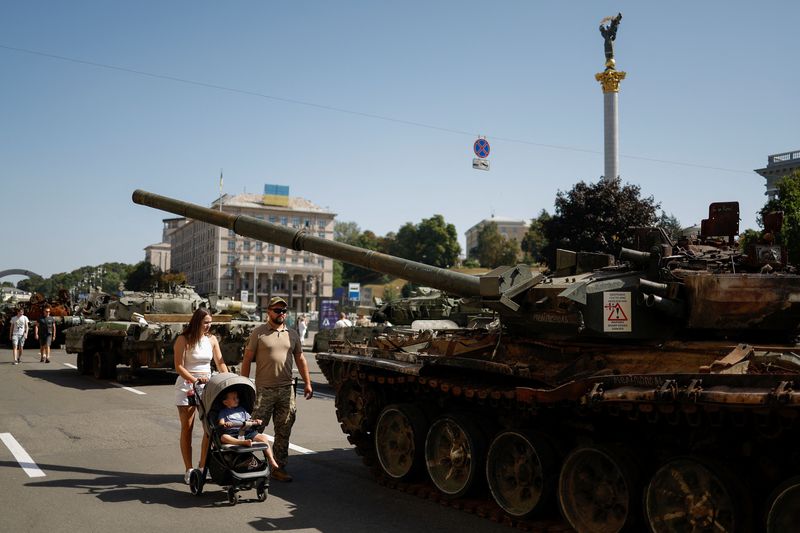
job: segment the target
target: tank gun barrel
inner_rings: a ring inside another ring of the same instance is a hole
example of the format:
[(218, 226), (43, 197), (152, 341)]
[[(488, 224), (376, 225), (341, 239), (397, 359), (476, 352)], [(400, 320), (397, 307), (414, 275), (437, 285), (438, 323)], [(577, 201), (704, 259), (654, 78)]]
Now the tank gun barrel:
[(151, 207), (232, 230), (237, 234), (300, 251), (307, 251), (326, 257), (342, 261), (374, 271), (392, 275), (420, 284), (427, 285), (460, 296), (480, 296), (480, 282), (478, 277), (449, 271), (444, 269), (337, 242), (308, 234), (304, 229), (297, 230), (277, 225), (245, 215), (235, 215), (141, 190), (135, 190), (132, 197), (134, 203)]

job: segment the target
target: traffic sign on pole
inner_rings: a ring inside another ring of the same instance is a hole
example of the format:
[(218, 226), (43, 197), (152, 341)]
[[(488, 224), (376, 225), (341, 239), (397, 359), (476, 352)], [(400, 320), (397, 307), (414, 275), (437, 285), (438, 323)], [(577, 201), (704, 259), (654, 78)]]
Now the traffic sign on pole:
[(490, 146), (488, 142), (485, 138), (478, 138), (474, 143), (473, 149), (476, 156), (483, 159), (489, 156), (490, 150)]

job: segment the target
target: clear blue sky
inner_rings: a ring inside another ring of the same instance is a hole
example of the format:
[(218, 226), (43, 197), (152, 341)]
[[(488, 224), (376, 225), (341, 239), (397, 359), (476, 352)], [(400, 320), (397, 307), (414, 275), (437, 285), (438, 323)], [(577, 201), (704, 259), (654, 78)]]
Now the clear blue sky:
[[(135, 2), (6, 0), (0, 9), (0, 167), (4, 232), (0, 269), (24, 268), (46, 276), (108, 261), (134, 263), (144, 258), (143, 247), (160, 240), (163, 213), (131, 203), (131, 193), (136, 187), (206, 205), (217, 195), (220, 169), (224, 169), (225, 193), (261, 192), (265, 183), (290, 184), (292, 195), (304, 197), (381, 235), (438, 213), (456, 226), (463, 246), (465, 230), (489, 215), (528, 218), (552, 209), (555, 195), (580, 180), (595, 182), (603, 172), (603, 96), (594, 74), (603, 70), (603, 41), (597, 29), (603, 16), (624, 13), (615, 46), (617, 68), (628, 73), (619, 96), (621, 174), (623, 181), (637, 184), (688, 227), (706, 216), (710, 201), (740, 201), (743, 228), (755, 227), (755, 213), (764, 203), (764, 180), (751, 170), (765, 166), (767, 155), (800, 148), (796, 26), (800, 16), (800, 2), (690, 1), (386, 1), (143, 1)], [(472, 143), (478, 134), (487, 136), (492, 146), (489, 173), (471, 169)]]

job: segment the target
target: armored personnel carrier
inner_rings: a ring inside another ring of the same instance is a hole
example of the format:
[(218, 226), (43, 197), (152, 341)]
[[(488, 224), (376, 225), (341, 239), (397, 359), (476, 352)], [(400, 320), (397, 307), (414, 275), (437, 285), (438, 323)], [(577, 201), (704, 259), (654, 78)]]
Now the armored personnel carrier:
[(241, 306), (214, 300), (218, 307), (209, 306), (209, 302), (196, 293), (192, 287), (175, 287), (172, 292), (124, 292), (118, 299), (104, 293), (92, 293), (84, 311), (94, 316), (94, 322), (70, 328), (66, 333), (66, 352), (77, 354), (77, 365), (79, 372), (101, 378), (112, 379), (116, 377), (117, 365), (125, 365), (135, 370), (140, 367), (159, 368), (174, 368), (172, 347), (175, 339), (181, 332), (190, 319), (193, 312), (200, 307), (209, 307), (214, 319), (211, 330), (219, 339), (223, 358), (228, 365), (235, 366), (241, 361), (245, 341), (254, 327), (258, 324), (247, 317), (243, 320), (230, 314), (215, 314), (222, 310), (239, 310)]
[(561, 252), (556, 277), (535, 273), (524, 265), (501, 267), (479, 277), (460, 274), (334, 242), (244, 216), (234, 216), (138, 190), (133, 201), (231, 229), (239, 234), (299, 250), (305, 250), (431, 286), (453, 295), (476, 297), (500, 319), (484, 327), (437, 331), (390, 331), (365, 343), (342, 342), (317, 355), (319, 365), (336, 392), (337, 417), (349, 439), (383, 483), (451, 503), (529, 530), (549, 530), (559, 513), (578, 532), (789, 531), (800, 525), (800, 455), (797, 451), (800, 408), (800, 357), (796, 340), (800, 323), (800, 277), (786, 264), (784, 250), (767, 236), (748, 250), (738, 250), (738, 203), (713, 203), (698, 240), (673, 243), (660, 228), (637, 228), (619, 257)]

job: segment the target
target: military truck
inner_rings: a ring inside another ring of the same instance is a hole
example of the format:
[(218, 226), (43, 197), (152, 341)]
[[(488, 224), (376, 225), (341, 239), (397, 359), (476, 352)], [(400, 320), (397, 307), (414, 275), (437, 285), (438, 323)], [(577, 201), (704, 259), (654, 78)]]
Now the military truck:
[(800, 522), (800, 454), (796, 453), (800, 434), (800, 382), (800, 275), (786, 261), (786, 252), (772, 237), (777, 223), (747, 250), (738, 247), (738, 202), (712, 203), (697, 240), (674, 243), (661, 228), (636, 228), (617, 256), (563, 251), (556, 267), (559, 277), (534, 272), (526, 265), (500, 267), (477, 278), (331, 241), (241, 215), (236, 216), (137, 190), (133, 201), (231, 229), (238, 234), (298, 250), (305, 250), (443, 290), (450, 294), (477, 298), (501, 320), (480, 328), (439, 331), (392, 331), (363, 343), (332, 343), (316, 360), (335, 392), (337, 416), (344, 432), (381, 483), (440, 500), (528, 530), (550, 530), (559, 513), (570, 526), (579, 532), (655, 531), (793, 531)]
[[(92, 294), (87, 303), (86, 312), (91, 313), (96, 317), (94, 322), (69, 328), (66, 333), (65, 345), (67, 353), (77, 353), (77, 368), (83, 374), (91, 374), (100, 379), (112, 379), (116, 377), (118, 364), (134, 370), (141, 367), (174, 369), (174, 361), (172, 348), (174, 341), (189, 321), (193, 312), (200, 307), (208, 307), (211, 312), (241, 310), (241, 303), (213, 300), (217, 307), (209, 307), (209, 300), (201, 297), (189, 286), (180, 286), (169, 292), (124, 292), (118, 299), (100, 292)], [(211, 330), (219, 339), (223, 358), (229, 367), (235, 367), (242, 359), (244, 344), (250, 332), (258, 323), (245, 316), (244, 320), (233, 314), (213, 314), (214, 321)]]

